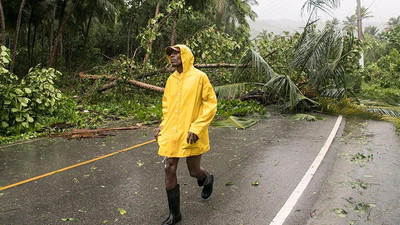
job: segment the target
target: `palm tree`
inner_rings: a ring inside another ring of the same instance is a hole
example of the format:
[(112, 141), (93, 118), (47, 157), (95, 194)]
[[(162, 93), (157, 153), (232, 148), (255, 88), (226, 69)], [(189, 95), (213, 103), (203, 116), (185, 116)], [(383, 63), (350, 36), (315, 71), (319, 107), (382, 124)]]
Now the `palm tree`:
[(356, 15), (352, 15), (352, 16), (349, 17), (348, 15), (346, 18), (347, 19), (343, 21), (343, 30), (349, 33), (353, 33), (356, 29), (357, 25), (357, 17)]
[(390, 18), (387, 24), (389, 29), (391, 30), (396, 27), (400, 26), (400, 16), (396, 17), (394, 17)]
[(362, 7), (361, 8), (361, 19), (362, 21), (368, 18), (372, 18), (374, 16), (371, 14), (372, 13), (368, 11), (368, 8)]
[(336, 29), (340, 23), (340, 21), (336, 18), (334, 18), (331, 20), (326, 21), (325, 25), (325, 29)]
[(254, 21), (257, 15), (250, 7), (259, 3), (255, 0), (214, 0), (213, 6), (216, 6), (210, 11), (214, 11), (215, 17), (216, 15), (217, 27), (221, 27), (225, 25), (230, 25), (230, 27), (235, 28), (237, 24), (248, 28), (249, 25), (246, 19), (248, 18)]
[[(310, 86), (317, 91), (319, 95), (328, 95), (332, 97), (343, 97), (348, 90), (345, 75), (344, 64), (353, 51), (354, 41), (354, 36), (352, 35), (346, 37), (338, 30), (331, 27), (321, 32), (317, 32), (314, 25), (318, 11), (330, 12), (333, 8), (337, 6), (338, 1), (326, 0), (327, 1), (315, 0), (308, 0), (302, 8), (307, 9), (310, 13), (310, 17), (298, 42), (290, 66), (295, 73), (298, 74), (296, 81), (293, 81), (289, 75), (282, 75), (275, 73), (265, 60), (254, 50), (248, 50), (238, 64), (247, 65), (251, 67), (238, 67), (233, 76), (234, 82), (238, 82), (235, 87), (233, 84), (225, 88), (243, 90), (241, 86), (244, 82), (249, 83), (259, 82), (264, 83), (264, 92), (269, 100), (277, 97), (284, 103), (283, 108), (289, 110), (293, 110), (316, 104), (315, 102), (305, 96), (295, 84), (299, 80), (300, 76), (304, 76), (305, 84)], [(217, 88), (219, 92), (222, 88)]]
[(124, 3), (119, 0), (92, 0), (90, 1), (84, 1), (82, 5), (76, 10), (75, 18), (80, 22), (83, 27), (84, 31), (84, 37), (83, 46), (81, 50), (82, 54), (82, 57), (84, 57), (87, 43), (89, 39), (89, 35), (90, 29), (93, 23), (93, 19), (102, 24), (111, 21), (115, 21), (116, 16), (117, 12), (117, 8)]
[(367, 28), (366, 26), (364, 33), (365, 33), (371, 36), (376, 36), (378, 34), (379, 30), (376, 26), (368, 26)]

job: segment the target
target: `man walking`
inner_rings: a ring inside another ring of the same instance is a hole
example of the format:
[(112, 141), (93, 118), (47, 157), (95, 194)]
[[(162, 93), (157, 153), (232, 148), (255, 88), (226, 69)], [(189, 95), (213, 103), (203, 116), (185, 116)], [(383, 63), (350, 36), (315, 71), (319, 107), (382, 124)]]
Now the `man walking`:
[(161, 124), (156, 130), (155, 137), (159, 145), (159, 155), (165, 156), (165, 182), (167, 193), (170, 213), (168, 217), (162, 224), (167, 225), (175, 224), (181, 220), (180, 205), (180, 190), (176, 175), (177, 167), (180, 158), (186, 158), (186, 163), (191, 177), (197, 178), (198, 185), (203, 187), (201, 195), (203, 199), (209, 198), (213, 189), (213, 183), (214, 177), (200, 166), (201, 156), (210, 149), (209, 142), (208, 127), (210, 123), (215, 115), (217, 107), (217, 98), (206, 74), (194, 67), (194, 57), (190, 49), (184, 45), (175, 45), (167, 48), (166, 51), (168, 59), (172, 65), (176, 68), (175, 72), (169, 77), (166, 84), (162, 103), (163, 107), (163, 116)]

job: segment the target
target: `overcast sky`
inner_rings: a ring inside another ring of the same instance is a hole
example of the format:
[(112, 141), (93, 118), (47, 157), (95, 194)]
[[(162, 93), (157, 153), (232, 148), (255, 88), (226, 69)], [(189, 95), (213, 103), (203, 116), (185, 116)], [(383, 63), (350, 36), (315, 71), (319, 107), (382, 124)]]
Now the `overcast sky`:
[[(287, 19), (297, 21), (304, 21), (307, 19), (301, 17), (301, 8), (306, 0), (258, 0), (259, 4), (252, 7), (254, 11), (258, 14), (258, 20), (272, 20)], [(391, 17), (396, 17), (400, 15), (400, 0), (361, 0), (361, 5), (369, 9), (369, 10), (374, 17), (373, 18), (369, 18), (364, 22), (370, 22), (387, 23)], [(355, 13), (356, 7), (356, 0), (341, 0), (340, 7), (334, 11), (332, 16), (325, 15), (320, 18), (324, 20), (331, 19), (334, 17), (338, 18), (340, 21), (345, 20), (346, 16), (350, 16)]]

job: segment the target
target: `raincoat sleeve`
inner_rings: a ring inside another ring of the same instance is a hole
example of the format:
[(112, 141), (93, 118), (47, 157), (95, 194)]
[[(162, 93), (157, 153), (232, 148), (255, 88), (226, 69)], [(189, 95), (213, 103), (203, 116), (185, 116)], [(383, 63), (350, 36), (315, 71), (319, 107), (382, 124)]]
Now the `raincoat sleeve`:
[(167, 107), (168, 105), (168, 101), (167, 97), (169, 92), (169, 87), (168, 89), (169, 85), (169, 80), (171, 79), (168, 79), (166, 84), (165, 86), (162, 102), (162, 121), (159, 126), (160, 127), (164, 126), (166, 121), (168, 109)]
[(198, 118), (192, 123), (191, 124), (189, 131), (199, 136), (200, 135), (206, 130), (214, 117), (216, 113), (217, 109), (217, 101), (215, 93), (209, 81), (208, 77), (205, 74), (202, 79), (203, 86), (202, 87), (202, 104)]

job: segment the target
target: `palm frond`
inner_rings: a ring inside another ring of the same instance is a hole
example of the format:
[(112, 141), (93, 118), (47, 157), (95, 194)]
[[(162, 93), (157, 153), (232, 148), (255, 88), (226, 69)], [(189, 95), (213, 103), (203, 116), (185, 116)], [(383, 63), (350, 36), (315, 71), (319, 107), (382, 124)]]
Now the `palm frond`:
[(384, 115), (396, 117), (400, 117), (400, 107), (364, 107), (366, 110), (370, 112), (379, 114)]
[(265, 92), (268, 93), (270, 98), (272, 98), (277, 95), (281, 100), (285, 102), (284, 107), (285, 110), (293, 111), (296, 107), (305, 107), (316, 104), (316, 102), (304, 96), (289, 76), (285, 75), (277, 75), (270, 80), (264, 87)]
[(246, 129), (256, 124), (259, 120), (252, 118), (238, 117), (234, 116), (230, 116), (228, 119), (220, 121), (214, 122), (212, 124), (213, 126), (227, 128)]
[(351, 35), (345, 43), (343, 34), (339, 30), (327, 29), (318, 33), (311, 33), (307, 34), (302, 44), (296, 50), (291, 65), (292, 68), (298, 71), (298, 75), (305, 71), (308, 80), (317, 90), (320, 94), (327, 89), (331, 89), (333, 87), (336, 89), (344, 88), (344, 92), (348, 91), (345, 76), (345, 71), (343, 65), (347, 56), (353, 51), (352, 39)]
[(318, 106), (321, 111), (324, 112), (342, 115), (352, 117), (358, 117), (368, 119), (381, 119), (382, 117), (381, 115), (374, 113), (371, 112), (362, 107), (354, 102), (353, 101), (352, 99), (348, 98), (344, 98), (339, 101), (333, 100), (335, 99), (325, 98), (320, 98), (318, 101), (319, 105)]
[(301, 10), (302, 10), (303, 13), (306, 9), (308, 13), (316, 13), (317, 11), (321, 11), (330, 14), (334, 11), (332, 10), (336, 8), (339, 6), (340, 1), (338, 0), (307, 0), (303, 5)]
[(240, 60), (239, 65), (235, 70), (232, 77), (234, 82), (266, 82), (276, 75), (276, 74), (266, 61), (253, 49), (248, 49), (244, 54)]
[(332, 89), (325, 89), (321, 94), (321, 96), (325, 97), (332, 98), (342, 99), (345, 95), (346, 92), (344, 88), (338, 88), (340, 89), (334, 88)]
[(214, 87), (214, 89), (219, 99), (231, 99), (239, 97), (239, 96), (245, 92), (245, 88), (247, 83), (235, 83), (233, 84), (223, 85)]

